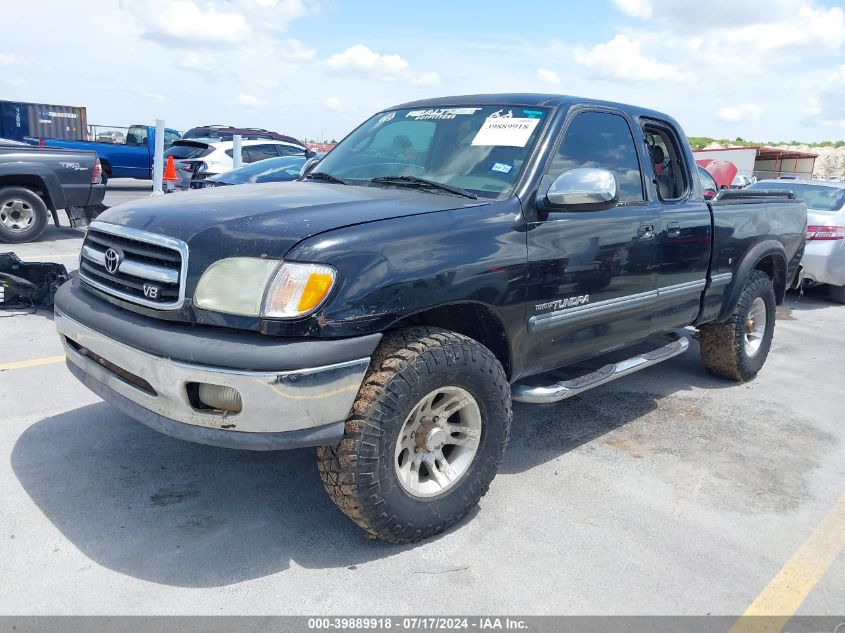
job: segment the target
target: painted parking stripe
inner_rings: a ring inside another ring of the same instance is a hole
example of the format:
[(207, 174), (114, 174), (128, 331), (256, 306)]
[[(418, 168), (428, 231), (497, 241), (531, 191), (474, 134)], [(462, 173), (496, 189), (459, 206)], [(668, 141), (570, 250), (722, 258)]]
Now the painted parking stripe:
[(9, 370), (26, 368), (58, 363), (65, 362), (65, 355), (58, 355), (56, 356), (52, 356), (40, 358), (19, 361), (8, 363), (0, 363), (0, 372)]
[[(779, 633), (787, 622), (798, 610), (810, 592), (825, 574), (838, 556), (845, 548), (845, 493), (843, 493), (831, 510), (818, 525), (803, 544), (799, 547), (779, 572), (750, 605), (729, 633)], [(767, 616), (763, 617), (749, 617), (745, 616)]]

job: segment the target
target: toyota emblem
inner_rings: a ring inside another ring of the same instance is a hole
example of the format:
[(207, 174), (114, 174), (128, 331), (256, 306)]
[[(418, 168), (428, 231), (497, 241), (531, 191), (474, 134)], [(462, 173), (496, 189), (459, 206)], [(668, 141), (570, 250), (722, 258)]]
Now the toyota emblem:
[(116, 250), (110, 247), (106, 252), (104, 258), (104, 264), (105, 268), (109, 273), (114, 274), (118, 271), (121, 260), (121, 254)]

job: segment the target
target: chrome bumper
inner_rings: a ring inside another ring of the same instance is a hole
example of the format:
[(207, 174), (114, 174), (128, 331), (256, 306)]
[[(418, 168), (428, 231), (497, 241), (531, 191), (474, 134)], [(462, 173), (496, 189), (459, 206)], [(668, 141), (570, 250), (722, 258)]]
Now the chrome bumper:
[[(55, 324), (63, 342), (68, 362), (74, 374), (105, 399), (110, 400), (104, 390), (118, 395), (114, 402), (130, 401), (141, 408), (131, 406), (119, 407), (140, 421), (171, 435), (191, 439), (187, 434), (168, 431), (159, 424), (149, 424), (145, 410), (164, 420), (216, 431), (216, 438), (227, 434), (245, 437), (254, 434), (296, 433), (343, 422), (348, 415), (370, 362), (369, 357), (328, 366), (277, 372), (258, 372), (197, 365), (150, 354), (103, 335), (83, 325), (57, 310), (55, 314)], [(241, 394), (242, 410), (234, 415), (193, 407), (187, 388), (189, 383), (206, 383), (231, 387)], [(154, 393), (134, 384), (136, 377), (145, 381)], [(209, 444), (233, 445), (233, 442), (194, 440)]]

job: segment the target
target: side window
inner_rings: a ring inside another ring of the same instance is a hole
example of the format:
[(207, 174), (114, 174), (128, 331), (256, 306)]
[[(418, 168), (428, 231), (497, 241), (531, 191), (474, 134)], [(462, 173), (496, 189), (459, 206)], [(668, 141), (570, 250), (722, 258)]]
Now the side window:
[(603, 169), (613, 172), (617, 181), (620, 203), (639, 202), (645, 200), (639, 162), (633, 137), (627, 122), (623, 117), (615, 114), (600, 112), (583, 112), (575, 116), (568, 126), (557, 152), (552, 160), (548, 173), (552, 179), (567, 170), (586, 167)]
[(275, 146), (276, 150), (279, 156), (300, 155), (304, 155), (304, 149), (291, 145), (286, 145), (280, 144)]
[(147, 145), (147, 128), (144, 126), (131, 126), (128, 130), (126, 138), (126, 145)]
[(668, 127), (646, 124), (644, 128), (647, 149), (652, 161), (653, 175), (660, 201), (667, 201), (676, 200), (686, 195), (690, 188), (690, 184), (687, 180), (686, 168), (681, 158), (680, 147), (675, 136)]
[(278, 156), (275, 145), (269, 144), (261, 144), (257, 145), (253, 145), (243, 148), (244, 154), (244, 163), (251, 163), (270, 158), (274, 158)]

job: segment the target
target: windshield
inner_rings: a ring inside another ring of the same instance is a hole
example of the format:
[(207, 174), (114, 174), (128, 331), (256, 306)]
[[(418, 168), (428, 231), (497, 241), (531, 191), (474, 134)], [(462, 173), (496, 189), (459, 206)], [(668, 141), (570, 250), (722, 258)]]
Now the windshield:
[(440, 108), (413, 108), (396, 110), (376, 115), (356, 130), (336, 147), (320, 162), (315, 171), (342, 179), (351, 184), (369, 184), (376, 178), (407, 176), (424, 179), (470, 191), (479, 196), (494, 198), (511, 191), (540, 133), (548, 109), (507, 106), (456, 106)]
[(784, 190), (793, 191), (798, 198), (804, 201), (808, 208), (819, 211), (837, 211), (845, 204), (845, 187), (826, 186), (784, 181), (777, 182), (767, 181), (762, 181), (751, 185), (748, 189), (760, 190), (764, 189), (773, 190)]
[(306, 159), (302, 157), (271, 158), (255, 162), (235, 170), (222, 174), (213, 179), (237, 184), (285, 181), (295, 180), (299, 176), (300, 170)]

